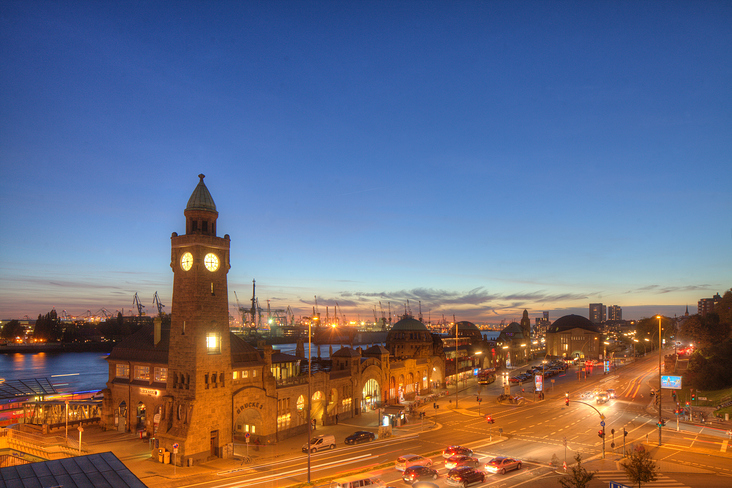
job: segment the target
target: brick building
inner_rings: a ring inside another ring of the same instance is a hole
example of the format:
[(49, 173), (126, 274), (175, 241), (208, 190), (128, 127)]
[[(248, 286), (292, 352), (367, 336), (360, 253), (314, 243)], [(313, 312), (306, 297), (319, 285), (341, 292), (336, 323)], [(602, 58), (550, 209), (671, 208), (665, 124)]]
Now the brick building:
[[(395, 324), (387, 337), (386, 346), (376, 345), (366, 349), (342, 347), (327, 360), (316, 359), (310, 375), (301, 342), (294, 356), (273, 351), (271, 346), (254, 347), (229, 331), (227, 276), (230, 266), (230, 236), (217, 237), (218, 212), (204, 181), (204, 175), (199, 175), (200, 180), (185, 208), (186, 231), (184, 235), (171, 234), (171, 267), (173, 274), (173, 295), (170, 327), (163, 327), (159, 319), (120, 342), (108, 356), (109, 378), (104, 394), (102, 425), (107, 428), (154, 437), (157, 445), (170, 451), (178, 445), (177, 465), (190, 465), (218, 457), (231, 456), (233, 442), (249, 435), (252, 442), (269, 443), (306, 433), (309, 419), (321, 424), (360, 415), (365, 410), (411, 401), (432, 391), (433, 385), (444, 385), (445, 358), (440, 337), (432, 333), (419, 321), (407, 316)], [(308, 378), (311, 382), (310, 419), (307, 418)]]

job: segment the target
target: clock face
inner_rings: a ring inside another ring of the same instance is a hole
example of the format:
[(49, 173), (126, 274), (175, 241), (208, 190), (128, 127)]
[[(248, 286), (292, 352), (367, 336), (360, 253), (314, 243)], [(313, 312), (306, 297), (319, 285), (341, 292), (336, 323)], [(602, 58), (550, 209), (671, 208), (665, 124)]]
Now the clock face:
[(193, 262), (193, 257), (191, 253), (187, 252), (182, 255), (181, 260), (181, 268), (185, 271), (187, 271), (191, 269)]
[(216, 271), (219, 267), (219, 259), (216, 255), (212, 253), (208, 253), (204, 259), (204, 264), (207, 269), (212, 272)]

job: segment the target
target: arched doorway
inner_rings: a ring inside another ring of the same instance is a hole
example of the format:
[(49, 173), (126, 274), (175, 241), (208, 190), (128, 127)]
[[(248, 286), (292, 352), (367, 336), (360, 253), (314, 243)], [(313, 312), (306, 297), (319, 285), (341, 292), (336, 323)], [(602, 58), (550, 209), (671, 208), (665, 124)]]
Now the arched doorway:
[(334, 418), (339, 412), (338, 404), (339, 402), (339, 397), (338, 392), (336, 388), (332, 388), (331, 391), (330, 396), (327, 407), (327, 413), (329, 417)]
[(125, 401), (122, 401), (118, 406), (118, 407), (115, 411), (115, 426), (119, 432), (126, 432), (127, 428), (127, 406)]
[(260, 410), (256, 408), (246, 408), (241, 411), (236, 420), (235, 425), (235, 436), (243, 438), (248, 434), (253, 438), (262, 434), (263, 430), (263, 422)]
[(321, 420), (321, 425), (323, 417), (326, 413), (326, 407), (325, 396), (322, 391), (316, 391), (312, 396), (311, 415), (311, 419)]
[(362, 402), (361, 409), (364, 411), (369, 411), (378, 408), (381, 401), (380, 394), (380, 386), (377, 380), (373, 379), (366, 380), (366, 382), (362, 390)]
[(404, 402), (405, 398), (405, 378), (403, 374), (400, 374), (397, 384), (397, 398), (399, 403), (400, 403)]
[(146, 407), (144, 403), (140, 401), (137, 406), (136, 419), (136, 431), (144, 430), (146, 426)]

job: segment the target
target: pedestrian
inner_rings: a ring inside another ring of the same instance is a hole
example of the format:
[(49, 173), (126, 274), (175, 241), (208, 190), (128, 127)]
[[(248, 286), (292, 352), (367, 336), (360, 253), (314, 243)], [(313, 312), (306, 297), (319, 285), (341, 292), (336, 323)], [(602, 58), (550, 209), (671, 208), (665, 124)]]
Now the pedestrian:
[(258, 437), (255, 441), (255, 451), (259, 451), (260, 442)]
[(335, 416), (335, 423), (337, 426), (339, 419), (339, 417), (337, 413)]

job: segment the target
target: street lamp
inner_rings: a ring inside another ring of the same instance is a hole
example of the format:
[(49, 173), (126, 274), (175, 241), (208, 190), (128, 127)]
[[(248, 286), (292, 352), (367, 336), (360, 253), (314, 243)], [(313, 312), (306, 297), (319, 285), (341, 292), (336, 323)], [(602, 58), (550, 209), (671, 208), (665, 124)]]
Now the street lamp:
[(312, 336), (311, 331), (311, 326), (312, 320), (308, 324), (308, 395), (307, 410), (308, 432), (307, 447), (308, 445), (307, 470), (307, 480), (309, 484), (311, 481), (311, 453), (310, 442), (312, 438), (312, 421), (311, 417), (312, 413), (311, 408), (312, 397), (311, 386), (312, 379), (311, 377), (312, 363), (311, 359), (312, 353), (312, 344), (311, 340)]
[(659, 423), (658, 421), (659, 434), (658, 445), (661, 446), (662, 442), (662, 380), (661, 376), (662, 356), (662, 349), (661, 316), (657, 315), (659, 328), (658, 331), (659, 339), (658, 374), (659, 382), (658, 397), (658, 401)]

